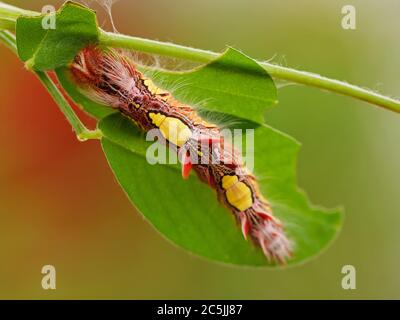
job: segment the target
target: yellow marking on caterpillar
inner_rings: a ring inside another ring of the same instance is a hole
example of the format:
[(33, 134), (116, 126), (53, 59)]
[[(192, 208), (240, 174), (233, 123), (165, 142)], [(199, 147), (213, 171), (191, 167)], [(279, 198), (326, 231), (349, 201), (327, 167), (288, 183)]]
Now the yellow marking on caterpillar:
[(144, 79), (143, 83), (152, 94), (155, 95), (169, 94), (169, 92), (159, 88), (154, 84), (152, 80), (148, 79)]
[(251, 189), (244, 183), (239, 181), (237, 176), (225, 175), (222, 179), (222, 186), (226, 191), (226, 197), (228, 202), (233, 206), (239, 210), (244, 211), (252, 206), (253, 202), (252, 193)]
[(140, 104), (134, 102), (130, 102), (131, 105), (135, 107), (133, 108), (139, 109), (141, 107)]
[(150, 113), (149, 116), (153, 123), (155, 125), (159, 128), (161, 132), (165, 139), (174, 144), (180, 147), (188, 141), (192, 135), (192, 132), (187, 125), (186, 125), (179, 119), (171, 117), (168, 117), (160, 113)]

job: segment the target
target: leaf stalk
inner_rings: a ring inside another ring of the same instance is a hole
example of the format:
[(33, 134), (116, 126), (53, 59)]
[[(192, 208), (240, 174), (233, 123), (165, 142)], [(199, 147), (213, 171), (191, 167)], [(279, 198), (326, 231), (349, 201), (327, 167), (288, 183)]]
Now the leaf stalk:
[[(35, 74), (50, 94), (59, 107), (62, 112), (65, 116), (75, 132), (79, 141), (85, 141), (93, 139), (101, 139), (102, 135), (101, 131), (99, 129), (91, 130), (86, 128), (74, 111), (71, 106), (57, 87), (56, 85), (46, 72), (34, 71)], [(12, 33), (8, 31), (4, 31), (0, 30), (0, 41), (4, 44), (11, 50), (15, 53), (17, 53), (17, 49), (16, 44), (15, 37)]]

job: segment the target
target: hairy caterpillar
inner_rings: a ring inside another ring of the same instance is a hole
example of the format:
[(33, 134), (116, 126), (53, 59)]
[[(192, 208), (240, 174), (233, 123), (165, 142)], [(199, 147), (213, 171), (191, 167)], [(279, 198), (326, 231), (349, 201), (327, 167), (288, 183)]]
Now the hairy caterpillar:
[[(240, 226), (245, 239), (249, 236), (256, 245), (260, 246), (264, 254), (269, 260), (283, 264), (292, 254), (292, 248), (291, 243), (286, 236), (280, 221), (274, 217), (269, 203), (263, 197), (259, 191), (256, 179), (244, 166), (240, 155), (229, 145), (222, 138), (219, 127), (202, 119), (192, 107), (181, 103), (174, 99), (170, 93), (155, 86), (152, 81), (137, 70), (133, 61), (122, 53), (114, 50), (106, 50), (93, 46), (83, 48), (70, 65), (70, 70), (76, 83), (90, 98), (117, 109), (124, 115), (132, 120), (144, 131), (158, 129), (167, 144), (180, 155), (182, 166), (182, 177), (187, 179), (191, 168), (195, 171), (200, 179), (216, 190), (219, 201), (231, 210)], [(206, 153), (200, 146), (207, 144), (212, 146)], [(213, 161), (216, 157), (220, 161)]]

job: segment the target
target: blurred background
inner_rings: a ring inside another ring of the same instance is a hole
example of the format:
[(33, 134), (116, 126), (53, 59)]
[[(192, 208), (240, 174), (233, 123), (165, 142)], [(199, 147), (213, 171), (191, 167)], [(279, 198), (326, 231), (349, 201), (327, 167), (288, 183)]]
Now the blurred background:
[[(0, 116), (2, 120), (0, 133), (0, 298), (42, 299), (46, 298), (193, 299), (233, 298), (238, 299), (317, 298), (321, 299), (400, 298), (400, 138), (400, 115), (352, 99), (301, 86), (288, 86), (279, 90), (279, 105), (267, 114), (267, 122), (276, 128), (295, 137), (303, 144), (298, 161), (298, 184), (305, 189), (314, 203), (330, 207), (343, 205), (346, 210), (345, 224), (337, 241), (318, 258), (301, 266), (279, 271), (225, 266), (193, 256), (165, 240), (135, 211), (113, 177), (97, 141), (79, 143), (56, 105), (32, 74), (24, 70), (22, 63), (5, 48), (0, 46)], [(400, 2), (396, 0), (318, 0), (145, 0), (121, 0), (112, 8), (117, 29), (123, 33), (217, 51), (231, 45), (258, 59), (271, 59), (281, 64), (314, 72), (374, 89), (382, 93), (399, 97), (400, 43)], [(57, 290), (43, 290), (41, 286), (41, 267), (47, 264), (55, 265), (57, 272)], [(341, 26), (341, 7), (347, 4), (355, 5), (357, 12), (357, 30), (344, 30)], [(341, 267), (348, 264), (355, 265), (357, 272), (357, 290), (341, 289)], [(63, 1), (12, 1), (7, 3), (38, 11), (46, 4), (60, 5)], [(99, 9), (99, 20), (109, 29), (105, 12)], [(92, 127), (94, 122), (85, 118)]]

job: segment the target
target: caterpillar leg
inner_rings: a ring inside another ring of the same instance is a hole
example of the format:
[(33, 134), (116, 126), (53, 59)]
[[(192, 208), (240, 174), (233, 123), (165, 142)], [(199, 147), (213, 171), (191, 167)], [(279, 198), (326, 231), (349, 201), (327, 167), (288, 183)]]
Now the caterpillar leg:
[(250, 223), (248, 218), (247, 217), (245, 212), (240, 212), (239, 215), (240, 216), (241, 228), (244, 238), (247, 240), (250, 228)]
[(223, 140), (223, 138), (219, 136), (203, 135), (198, 135), (200, 136), (196, 137), (197, 141), (202, 144), (204, 143), (213, 144), (220, 144)]
[[(188, 179), (190, 172), (193, 167), (193, 164), (191, 160), (191, 155), (190, 151), (199, 156), (200, 162), (204, 155), (202, 151), (198, 150), (199, 146), (203, 144), (209, 145), (217, 143), (220, 144), (223, 138), (219, 136), (215, 136), (200, 134), (186, 140), (185, 144), (182, 147), (181, 151), (183, 151), (182, 160), (181, 159), (182, 167), (182, 175), (183, 179)], [(206, 156), (210, 157), (211, 155), (209, 151)], [(208, 180), (209, 184), (212, 185), (212, 180)], [(212, 178), (209, 174), (210, 179)]]

